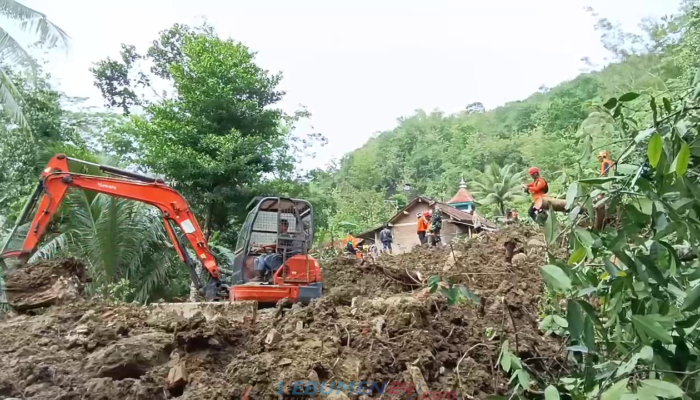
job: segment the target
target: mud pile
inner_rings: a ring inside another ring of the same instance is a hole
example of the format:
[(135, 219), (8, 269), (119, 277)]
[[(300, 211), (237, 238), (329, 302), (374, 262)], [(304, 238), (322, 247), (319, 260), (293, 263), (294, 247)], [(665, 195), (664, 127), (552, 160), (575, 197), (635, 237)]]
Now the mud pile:
[[(353, 259), (340, 258), (323, 264), (327, 295), (307, 306), (281, 304), (276, 308), (258, 311), (255, 321), (238, 322), (228, 318), (206, 318), (200, 313), (187, 317), (151, 312), (145, 307), (85, 302), (53, 307), (37, 316), (19, 315), (0, 323), (3, 339), (0, 344), (0, 397), (63, 399), (155, 399), (176, 398), (199, 399), (276, 399), (279, 388), (288, 393), (295, 381), (335, 382), (386, 381), (416, 382), (421, 379), (430, 391), (455, 391), (458, 398), (481, 398), (488, 394), (506, 394), (508, 379), (496, 365), (501, 344), (506, 337), (531, 371), (552, 371), (551, 356), (555, 356), (560, 343), (542, 336), (537, 329), (537, 301), (542, 288), (538, 267), (543, 259), (536, 249), (512, 263), (505, 262), (503, 244), (515, 236), (525, 244), (535, 234), (522, 228), (497, 233), (443, 249), (419, 249), (409, 254), (381, 258), (376, 262), (358, 266)], [(482, 300), (450, 306), (442, 295), (425, 293), (420, 283), (435, 274), (463, 283)], [(416, 392), (403, 395), (409, 399)]]
[(81, 297), (83, 286), (88, 280), (85, 265), (77, 259), (70, 258), (57, 261), (43, 261), (31, 264), (23, 268), (10, 270), (5, 277), (5, 290), (8, 301), (16, 310), (23, 311), (55, 305), (77, 300)]
[(201, 313), (187, 319), (164, 313), (152, 313), (148, 308), (128, 305), (109, 305), (102, 303), (81, 302), (76, 304), (53, 307), (43, 314), (34, 316), (20, 315), (0, 323), (3, 339), (0, 343), (0, 398), (12, 397), (46, 399), (161, 399), (182, 394), (184, 387), (175, 377), (168, 378), (170, 371), (182, 366), (192, 371), (189, 377), (196, 385), (199, 375), (222, 371), (244, 346), (248, 333), (247, 325), (220, 318), (207, 321)]

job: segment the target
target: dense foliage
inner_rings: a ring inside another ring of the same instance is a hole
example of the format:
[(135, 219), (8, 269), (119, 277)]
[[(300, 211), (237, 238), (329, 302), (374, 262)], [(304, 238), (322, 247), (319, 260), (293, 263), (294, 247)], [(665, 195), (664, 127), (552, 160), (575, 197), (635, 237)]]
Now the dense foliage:
[[(25, 132), (30, 130), (29, 119), (25, 113), (32, 110), (32, 104), (26, 102), (17, 86), (8, 66), (21, 65), (35, 70), (38, 66), (35, 59), (30, 56), (25, 49), (7, 30), (0, 28), (2, 35), (0, 42), (0, 103), (3, 113), (11, 124)], [(10, 22), (14, 22), (23, 31), (33, 34), (39, 43), (49, 48), (67, 45), (68, 35), (60, 28), (49, 21), (45, 15), (22, 4), (15, 0), (3, 0), (0, 6), (0, 14)]]
[[(664, 90), (624, 93), (593, 105), (597, 113), (612, 123), (614, 138), (624, 145), (616, 158), (617, 164), (613, 176), (589, 178), (582, 176), (570, 183), (565, 193), (572, 210), (565, 224), (557, 223), (556, 215), (550, 214), (545, 227), (547, 243), (554, 246), (560, 237), (567, 237), (570, 250), (568, 259), (558, 259), (550, 252), (549, 263), (541, 269), (549, 290), (540, 326), (543, 331), (562, 336), (566, 340), (559, 356), (567, 356), (562, 372), (539, 371), (513, 353), (507, 341), (503, 343), (500, 366), (513, 376), (513, 398), (525, 397), (530, 393), (543, 394), (546, 399), (570, 398), (575, 399), (694, 399), (700, 396), (700, 338), (697, 333), (700, 320), (700, 264), (697, 257), (700, 244), (700, 153), (698, 129), (700, 121), (700, 65), (697, 55), (700, 32), (700, 8), (693, 7), (684, 15), (682, 33), (667, 51), (678, 65), (676, 78), (668, 80)], [(602, 230), (589, 229), (601, 207), (607, 208), (607, 226)], [(583, 154), (590, 154), (592, 138), (583, 136)]]

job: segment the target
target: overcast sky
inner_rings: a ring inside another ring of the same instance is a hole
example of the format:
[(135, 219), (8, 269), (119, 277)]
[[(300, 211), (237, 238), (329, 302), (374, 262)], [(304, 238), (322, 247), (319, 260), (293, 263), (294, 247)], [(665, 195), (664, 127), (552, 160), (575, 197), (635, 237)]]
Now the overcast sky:
[(117, 57), (121, 43), (132, 44), (143, 51), (160, 31), (176, 23), (199, 23), (204, 16), (223, 37), (230, 37), (243, 42), (258, 53), (258, 63), (266, 69), (284, 72), (282, 88), (288, 92), (282, 106), (291, 112), (304, 104), (314, 116), (301, 130), (322, 132), (330, 141), (314, 160), (306, 160), (304, 167), (321, 166), (362, 144), (376, 132), (395, 128), (398, 117), (412, 114), (417, 109), (457, 112), (476, 100), (491, 109), (508, 101), (523, 99), (543, 85), (552, 86), (578, 75), (584, 55), (600, 62), (605, 55), (593, 26), (595, 21), (584, 11), (584, 6), (591, 6), (602, 15), (633, 29), (642, 18), (675, 12), (679, 0), (494, 0), (488, 1), (460, 0), (152, 0), (23, 0), (24, 4), (44, 13), (72, 37), (70, 52), (52, 52), (47, 67), (66, 94), (91, 98), (91, 105), (102, 106), (102, 100), (88, 70), (93, 63), (108, 56)]

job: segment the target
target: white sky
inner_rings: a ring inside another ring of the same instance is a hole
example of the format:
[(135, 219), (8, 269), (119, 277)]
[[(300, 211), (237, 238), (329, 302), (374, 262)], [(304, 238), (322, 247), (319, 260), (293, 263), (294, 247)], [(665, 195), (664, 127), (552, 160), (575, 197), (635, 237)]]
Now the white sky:
[(317, 167), (360, 146), (376, 132), (394, 128), (398, 117), (408, 115), (417, 109), (457, 112), (471, 102), (482, 101), (488, 110), (509, 101), (523, 99), (543, 85), (552, 86), (578, 75), (583, 56), (600, 61), (605, 53), (593, 28), (594, 20), (583, 10), (584, 6), (591, 6), (602, 15), (633, 29), (642, 18), (675, 12), (679, 0), (493, 0), (489, 2), (470, 0), (141, 0), (19, 0), (44, 13), (72, 37), (69, 53), (55, 51), (49, 55), (47, 68), (59, 82), (59, 88), (71, 96), (89, 97), (91, 105), (102, 106), (102, 99), (88, 70), (97, 60), (118, 56), (121, 43), (132, 44), (143, 52), (159, 32), (177, 22), (198, 24), (204, 16), (223, 37), (230, 37), (243, 42), (258, 53), (258, 63), (266, 69), (284, 72), (282, 88), (288, 92), (282, 107), (292, 112), (302, 103), (313, 114), (310, 122), (301, 127), (302, 132), (318, 131), (330, 140), (315, 159), (304, 162), (303, 167)]

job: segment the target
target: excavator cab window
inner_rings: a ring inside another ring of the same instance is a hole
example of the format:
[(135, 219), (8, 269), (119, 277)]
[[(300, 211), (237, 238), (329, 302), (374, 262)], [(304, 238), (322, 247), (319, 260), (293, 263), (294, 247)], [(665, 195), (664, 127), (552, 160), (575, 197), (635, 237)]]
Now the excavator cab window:
[(313, 211), (311, 205), (305, 200), (268, 197), (266, 198), (257, 198), (254, 207), (249, 213), (240, 233), (235, 251), (234, 270), (234, 283), (250, 281), (255, 275), (254, 266), (255, 258), (267, 253), (276, 253), (281, 255), (283, 265), (289, 257), (299, 254), (307, 254), (313, 243)]

